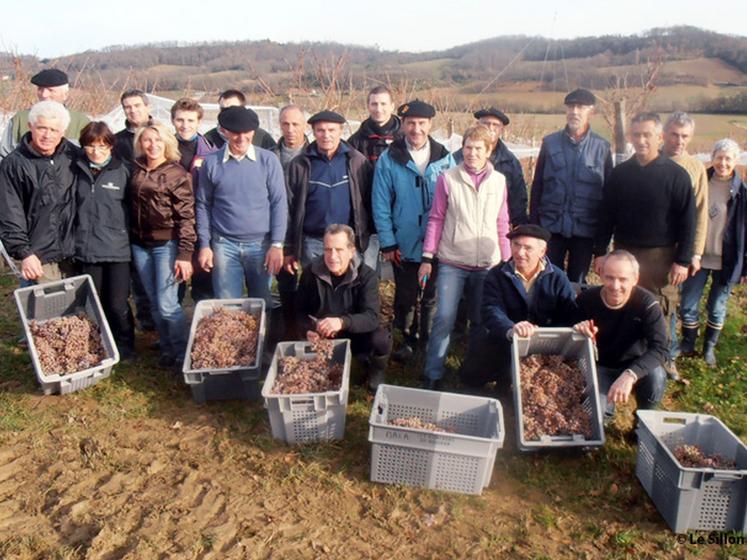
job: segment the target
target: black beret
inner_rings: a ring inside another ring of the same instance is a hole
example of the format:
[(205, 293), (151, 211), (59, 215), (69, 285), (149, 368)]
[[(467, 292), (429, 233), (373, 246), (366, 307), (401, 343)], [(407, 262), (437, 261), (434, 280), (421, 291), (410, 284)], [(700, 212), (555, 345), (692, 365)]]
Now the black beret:
[(488, 108), (480, 110), (474, 113), (474, 118), (479, 119), (485, 117), (492, 117), (496, 118), (502, 122), (504, 126), (508, 125), (511, 122), (507, 115), (501, 111), (493, 107)]
[(231, 106), (220, 111), (218, 117), (218, 121), (221, 127), (231, 132), (238, 133), (242, 133), (254, 131), (259, 127), (259, 119), (256, 113), (251, 109), (241, 106)]
[(577, 104), (580, 105), (596, 105), (596, 99), (593, 93), (588, 90), (580, 88), (571, 92), (565, 97), (564, 102), (565, 105)]
[(525, 236), (537, 238), (548, 242), (552, 234), (550, 232), (538, 225), (532, 224), (523, 224), (515, 227), (507, 234), (507, 239), (512, 239), (516, 237)]
[(333, 111), (325, 110), (312, 115), (308, 120), (307, 123), (311, 125), (317, 122), (328, 122), (340, 124), (344, 124), (347, 120), (341, 115)]
[(36, 74), (30, 79), (31, 83), (39, 87), (56, 87), (68, 84), (68, 77), (66, 73), (60, 70), (53, 68), (43, 70)]
[(430, 118), (435, 117), (436, 113), (435, 108), (431, 105), (420, 100), (416, 99), (404, 104), (399, 107), (397, 112), (399, 117)]

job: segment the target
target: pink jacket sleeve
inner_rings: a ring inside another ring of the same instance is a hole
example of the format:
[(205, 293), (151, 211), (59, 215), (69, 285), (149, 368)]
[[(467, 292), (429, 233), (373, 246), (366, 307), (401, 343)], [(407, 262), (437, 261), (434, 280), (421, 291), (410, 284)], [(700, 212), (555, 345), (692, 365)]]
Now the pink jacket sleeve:
[(502, 204), (498, 215), (497, 224), (498, 237), (502, 260), (505, 261), (509, 260), (511, 256), (510, 247), (510, 242), (506, 236), (509, 231), (509, 216), (507, 198), (508, 189), (504, 187), (504, 194)]
[(423, 256), (431, 258), (436, 255), (443, 231), (445, 217), (448, 207), (448, 188), (442, 173), (438, 178), (436, 184), (433, 203), (429, 215), (423, 247)]

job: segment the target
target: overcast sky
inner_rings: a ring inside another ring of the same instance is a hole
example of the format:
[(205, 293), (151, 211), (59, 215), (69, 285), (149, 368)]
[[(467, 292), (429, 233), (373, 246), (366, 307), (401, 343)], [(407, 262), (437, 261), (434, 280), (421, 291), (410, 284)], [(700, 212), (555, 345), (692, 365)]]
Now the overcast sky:
[(370, 2), (359, 0), (300, 1), (296, 0), (220, 0), (213, 2), (206, 0), (116, 0), (112, 2), (84, 0), (5, 0), (0, 27), (0, 50), (46, 57), (54, 57), (112, 45), (170, 41), (249, 40), (269, 39), (280, 42), (303, 41), (332, 41), (378, 47), (384, 50), (420, 51), (441, 49), (495, 36), (513, 34), (540, 35), (553, 38), (568, 38), (593, 35), (639, 33), (650, 28), (686, 24), (724, 33), (746, 35), (747, 0), (727, 0), (710, 4), (699, 0), (659, 1), (653, 0), (625, 0), (618, 11), (612, 8), (613, 3), (602, 0), (534, 1), (468, 0), (451, 3), (432, 0), (381, 0)]

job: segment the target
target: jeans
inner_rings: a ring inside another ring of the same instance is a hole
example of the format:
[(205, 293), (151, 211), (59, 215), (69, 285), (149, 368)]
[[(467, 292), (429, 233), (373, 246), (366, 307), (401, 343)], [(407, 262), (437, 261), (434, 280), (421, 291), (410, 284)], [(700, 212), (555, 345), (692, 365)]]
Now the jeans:
[(425, 374), (428, 379), (437, 380), (443, 378), (444, 364), (461, 297), (466, 287), (469, 293), (468, 304), (468, 313), (470, 321), (470, 351), (474, 345), (475, 334), (479, 329), (481, 322), (481, 307), (483, 283), (488, 273), (488, 269), (468, 270), (440, 262), (437, 285), (436, 284), (437, 298), (436, 313), (426, 352)]
[[(568, 277), (571, 282), (586, 283), (586, 276), (589, 270), (593, 254), (593, 239), (580, 237), (573, 237), (567, 238), (557, 234), (553, 234), (548, 244), (547, 256), (551, 263), (566, 271)], [(567, 267), (565, 263), (566, 253), (568, 258)]]
[(317, 238), (305, 235), (303, 238), (303, 242), (301, 258), (301, 264), (302, 268), (306, 268), (315, 259), (324, 254), (324, 245), (323, 238)]
[[(656, 407), (663, 397), (666, 385), (667, 375), (663, 367), (659, 365), (645, 375), (636, 382), (633, 388), (636, 398), (638, 409), (651, 409)], [(610, 416), (614, 414), (615, 407), (613, 403), (608, 403), (606, 397), (607, 393), (614, 382), (626, 368), (610, 368), (597, 365), (597, 373), (600, 398), (600, 402), (606, 416)]]
[(178, 301), (178, 290), (179, 284), (175, 282), (174, 269), (177, 251), (178, 241), (172, 240), (162, 245), (151, 247), (142, 247), (136, 244), (132, 244), (132, 253), (133, 261), (150, 303), (151, 311), (160, 339), (160, 351), (162, 355), (174, 358), (178, 361), (182, 359), (186, 350), (188, 334), (186, 317)]
[(235, 242), (213, 233), (211, 245), (214, 254), (213, 287), (216, 298), (229, 299), (242, 298), (244, 291), (244, 285), (246, 281), (249, 297), (256, 298), (261, 298), (265, 300), (267, 310), (271, 309), (270, 286), (272, 276), (266, 269), (264, 264), (266, 255), (270, 245), (268, 240), (248, 242)]
[(379, 256), (380, 246), (378, 235), (372, 234), (369, 238), (368, 246), (363, 255), (363, 259), (364, 263), (374, 270), (380, 279), (381, 273), (381, 268)]
[(711, 277), (711, 284), (706, 306), (708, 317), (708, 324), (715, 328), (720, 329), (725, 321), (727, 309), (727, 303), (732, 291), (732, 286), (728, 284), (722, 285), (720, 279), (721, 271), (701, 268), (694, 276), (688, 278), (682, 286), (680, 309), (680, 316), (684, 326), (697, 326), (699, 319), (699, 303), (709, 277)]

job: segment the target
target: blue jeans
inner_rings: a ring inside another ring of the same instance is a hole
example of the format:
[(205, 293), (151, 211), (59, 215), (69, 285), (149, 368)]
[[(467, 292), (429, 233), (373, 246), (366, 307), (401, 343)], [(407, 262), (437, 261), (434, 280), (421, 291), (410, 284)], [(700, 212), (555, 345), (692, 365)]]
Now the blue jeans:
[(317, 238), (305, 235), (304, 234), (301, 258), (301, 264), (302, 268), (306, 268), (315, 259), (324, 254), (324, 245), (323, 238)]
[(249, 242), (234, 242), (213, 232), (211, 244), (214, 255), (213, 288), (216, 297), (222, 299), (233, 299), (243, 297), (245, 281), (247, 286), (249, 298), (264, 298), (268, 311), (271, 307), (270, 288), (272, 276), (265, 268), (265, 258), (270, 245), (268, 240)]
[(150, 303), (152, 316), (160, 338), (160, 351), (162, 355), (173, 357), (178, 361), (182, 359), (186, 350), (188, 335), (186, 317), (178, 301), (178, 294), (179, 284), (175, 282), (174, 269), (177, 254), (178, 240), (172, 240), (163, 245), (148, 248), (133, 244), (131, 248), (133, 261)]
[(680, 315), (683, 325), (693, 327), (698, 325), (699, 319), (699, 303), (709, 277), (711, 277), (711, 284), (706, 306), (708, 317), (708, 324), (713, 327), (719, 329), (723, 326), (726, 317), (727, 305), (732, 289), (731, 285), (721, 285), (720, 280), (721, 271), (701, 268), (695, 275), (687, 279), (682, 287), (680, 310)]
[(456, 320), (460, 300), (466, 285), (469, 294), (468, 303), (468, 317), (470, 321), (470, 347), (472, 347), (475, 336), (481, 323), (481, 305), (484, 280), (488, 273), (488, 269), (478, 270), (468, 270), (440, 262), (436, 287), (437, 296), (436, 301), (436, 312), (426, 351), (425, 374), (427, 378), (437, 380), (443, 377), (445, 359), (447, 354), (451, 334)]
[[(638, 409), (652, 409), (656, 407), (663, 397), (666, 387), (667, 375), (663, 367), (659, 365), (649, 372), (635, 383), (633, 390), (635, 393)], [(614, 382), (625, 369), (611, 368), (597, 365), (597, 372), (600, 400), (605, 416), (610, 416), (614, 414), (615, 407), (613, 403), (608, 403), (606, 397), (607, 393)]]

